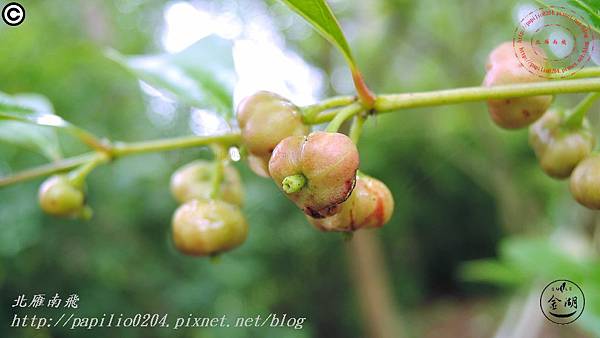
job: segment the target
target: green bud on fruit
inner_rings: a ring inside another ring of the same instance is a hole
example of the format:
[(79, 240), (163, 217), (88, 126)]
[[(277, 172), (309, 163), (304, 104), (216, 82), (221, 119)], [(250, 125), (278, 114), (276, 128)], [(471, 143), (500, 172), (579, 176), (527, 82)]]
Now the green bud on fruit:
[(262, 176), (268, 175), (268, 171), (263, 170), (277, 144), (286, 137), (306, 135), (309, 131), (309, 127), (304, 125), (301, 114), (298, 108), (289, 101), (276, 94), (264, 91), (262, 91), (244, 99), (239, 105), (237, 109), (237, 120), (241, 130), (243, 142), (249, 152), (253, 157), (252, 161), (254, 162), (250, 167), (258, 174)]
[(388, 222), (393, 214), (394, 202), (393, 197), (390, 191), (384, 183), (372, 177), (362, 175), (356, 178), (356, 186), (348, 200), (342, 203), (338, 213), (329, 217), (318, 219), (307, 216), (309, 222), (322, 231), (342, 231), (346, 232), (353, 231), (363, 228), (379, 228)]
[(574, 168), (586, 157), (591, 153), (595, 145), (595, 138), (592, 133), (586, 119), (581, 127), (573, 127), (565, 126), (565, 115), (563, 111), (556, 109), (552, 109), (547, 112), (529, 128), (529, 142), (533, 149), (538, 159), (543, 170), (550, 176), (559, 179), (563, 179), (569, 177)]
[[(170, 188), (173, 196), (178, 202), (183, 203), (195, 199), (209, 199), (212, 187), (212, 176), (214, 167), (214, 163), (206, 160), (196, 160), (185, 165), (175, 171), (171, 177)], [(235, 205), (242, 205), (243, 201), (243, 191), (240, 177), (236, 169), (232, 166), (226, 165), (224, 169), (224, 174), (223, 181), (220, 188), (220, 199)]]
[(40, 206), (47, 213), (55, 216), (68, 217), (79, 217), (85, 211), (85, 196), (82, 189), (74, 185), (66, 175), (54, 175), (44, 181), (40, 187), (38, 195)]
[[(488, 109), (493, 120), (498, 126), (508, 129), (513, 129), (525, 127), (537, 120), (549, 107), (554, 96), (548, 95), (541, 95), (542, 96), (507, 98), (509, 99), (491, 99), (487, 101), (488, 105)], [(491, 52), (486, 65), (487, 72), (484, 80), (483, 85), (487, 87), (503, 85), (536, 82), (548, 80), (531, 73), (522, 66), (516, 56), (511, 42), (505, 42)], [(540, 51), (537, 53), (532, 55), (539, 55)]]
[(177, 249), (186, 255), (201, 256), (208, 256), (218, 254), (232, 249), (242, 244), (248, 236), (248, 225), (238, 206), (219, 200), (191, 200), (182, 205), (175, 211), (172, 221), (172, 230), (174, 243)]
[[(350, 195), (354, 187), (356, 174), (359, 164), (359, 156), (357, 148), (350, 138), (343, 134), (317, 131), (305, 136), (291, 136), (281, 141), (275, 149), (269, 163), (269, 172), (274, 181), (280, 189), (308, 215), (317, 218), (329, 216), (337, 212), (338, 205), (346, 200)], [(302, 184), (298, 187), (298, 180), (290, 181), (289, 177), (303, 177)], [(295, 186), (290, 190), (290, 182)]]

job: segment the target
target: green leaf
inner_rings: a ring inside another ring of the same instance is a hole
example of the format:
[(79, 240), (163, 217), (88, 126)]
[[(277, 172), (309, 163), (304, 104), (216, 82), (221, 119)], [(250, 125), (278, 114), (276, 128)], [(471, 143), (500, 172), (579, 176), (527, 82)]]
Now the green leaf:
[(25, 94), (10, 96), (0, 92), (0, 141), (22, 147), (39, 153), (45, 156), (51, 160), (56, 160), (62, 157), (55, 129), (44, 127), (45, 126), (65, 126), (69, 124), (54, 113), (51, 103), (44, 96), (33, 94)]
[(55, 115), (51, 103), (45, 97), (35, 94), (23, 94), (11, 96), (0, 92), (0, 119), (9, 120), (14, 120), (44, 126), (63, 127), (69, 124), (60, 117)]
[(519, 270), (495, 260), (487, 259), (483, 259), (465, 263), (460, 269), (459, 274), (463, 280), (474, 282), (486, 282), (501, 285), (517, 285), (523, 281), (524, 277)]
[(593, 30), (600, 34), (600, 0), (537, 0), (535, 1), (546, 7), (554, 6), (565, 7), (573, 9), (584, 18)]
[(357, 69), (349, 46), (340, 26), (331, 9), (325, 0), (282, 0), (286, 5), (306, 19), (317, 31), (331, 43), (340, 49), (352, 69)]
[(512, 238), (502, 242), (500, 248), (500, 255), (504, 261), (532, 277), (540, 277), (551, 278), (554, 276), (568, 276), (573, 280), (581, 280), (589, 268), (593, 265), (586, 260), (578, 260), (573, 257), (561, 247), (558, 243), (554, 243), (549, 239)]
[(232, 117), (233, 105), (232, 94), (236, 79), (232, 53), (232, 42), (215, 36), (209, 36), (197, 42), (179, 53), (171, 54), (132, 56), (125, 56), (113, 50), (107, 51), (107, 56), (126, 68), (142, 81), (173, 99), (194, 107), (215, 110), (226, 118)]
[(583, 327), (591, 332), (600, 332), (600, 289), (597, 284), (590, 283), (587, 285), (581, 286), (584, 292), (586, 300), (585, 310), (582, 316), (578, 319), (577, 323)]

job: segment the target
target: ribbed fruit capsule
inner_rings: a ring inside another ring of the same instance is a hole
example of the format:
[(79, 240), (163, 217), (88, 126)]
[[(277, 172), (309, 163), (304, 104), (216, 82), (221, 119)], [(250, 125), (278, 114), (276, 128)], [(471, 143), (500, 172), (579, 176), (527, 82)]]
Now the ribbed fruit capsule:
[(586, 120), (581, 127), (573, 127), (565, 126), (564, 121), (565, 117), (563, 111), (556, 109), (551, 109), (541, 118), (530, 127), (529, 134), (529, 142), (533, 149), (538, 159), (543, 170), (550, 176), (559, 179), (563, 179), (569, 177), (574, 168), (586, 157), (591, 153), (595, 145), (595, 138), (590, 129), (589, 124)]
[(172, 221), (172, 230), (174, 243), (177, 249), (186, 255), (201, 256), (208, 256), (218, 254), (232, 249), (242, 244), (248, 236), (248, 225), (238, 206), (219, 200), (192, 200), (182, 205), (175, 211)]
[(318, 219), (307, 216), (309, 222), (319, 229), (325, 231), (342, 231), (346, 232), (353, 231), (363, 228), (379, 228), (388, 222), (393, 214), (394, 204), (393, 196), (390, 191), (384, 183), (374, 178), (364, 175), (357, 177), (355, 187), (349, 199), (341, 204), (340, 211), (336, 214), (329, 217)]
[(573, 197), (581, 204), (591, 209), (600, 209), (600, 155), (594, 154), (581, 161), (573, 172), (570, 179), (570, 190)]
[[(549, 107), (554, 96), (548, 95), (540, 95), (542, 96), (520, 97), (501, 99), (491, 99), (487, 101), (488, 109), (492, 119), (497, 125), (503, 128), (510, 129), (522, 128), (536, 121)], [(499, 46), (490, 53), (486, 67), (487, 72), (484, 80), (483, 85), (487, 87), (503, 85), (536, 82), (548, 80), (545, 78), (539, 77), (526, 70), (517, 59), (511, 42), (505, 42)]]
[(269, 171), (272, 178), (279, 188), (285, 192), (285, 181), (287, 177), (298, 175), (305, 178), (305, 183), (299, 191), (286, 193), (286, 196), (299, 206), (307, 215), (317, 218), (325, 217), (337, 213), (338, 205), (346, 200), (350, 195), (354, 187), (356, 174), (359, 164), (359, 154), (355, 145), (345, 134), (324, 132), (318, 131), (306, 136), (292, 136), (281, 141), (275, 149), (269, 163)]
[(262, 91), (244, 99), (238, 106), (236, 115), (238, 123), (241, 129), (242, 137), (243, 142), (248, 151), (253, 157), (253, 165), (250, 166), (253, 171), (259, 175), (267, 177), (268, 173), (266, 166), (274, 149), (278, 143), (286, 137), (298, 135), (306, 135), (310, 128), (304, 124), (302, 120), (302, 116), (298, 108), (289, 101), (278, 95), (270, 92)]
[[(211, 184), (214, 163), (204, 160), (196, 160), (185, 165), (175, 171), (171, 177), (170, 188), (173, 196), (178, 202), (183, 203), (195, 199), (209, 199), (212, 187)], [(243, 201), (243, 190), (240, 177), (236, 169), (233, 166), (225, 165), (223, 181), (220, 188), (220, 199), (235, 205), (242, 205)]]
[(68, 217), (75, 217), (81, 214), (85, 206), (85, 195), (81, 189), (73, 185), (65, 175), (54, 175), (43, 182), (39, 190), (38, 197), (41, 208), (47, 213), (55, 216)]

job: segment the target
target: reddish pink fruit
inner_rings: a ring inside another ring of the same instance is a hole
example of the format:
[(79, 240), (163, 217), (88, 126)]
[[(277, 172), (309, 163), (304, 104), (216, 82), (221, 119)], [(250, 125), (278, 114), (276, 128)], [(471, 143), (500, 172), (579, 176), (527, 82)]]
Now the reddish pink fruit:
[(283, 186), (284, 180), (287, 176), (301, 175), (305, 178), (306, 182), (298, 192), (286, 193), (286, 196), (296, 203), (306, 214), (316, 218), (322, 218), (336, 213), (339, 205), (349, 197), (354, 187), (356, 174), (359, 164), (359, 158), (358, 151), (354, 143), (345, 134), (324, 132), (314, 132), (307, 136), (291, 136), (280, 142), (275, 149), (269, 163), (269, 173), (279, 188), (285, 191)]
[[(510, 129), (522, 128), (532, 123), (542, 116), (552, 102), (553, 96), (549, 95), (541, 95), (543, 96), (523, 97), (500, 99), (494, 99), (488, 100), (488, 109), (493, 120), (497, 125), (503, 128)], [(487, 62), (486, 67), (487, 72), (484, 80), (483, 85), (487, 87), (502, 85), (536, 82), (547, 80), (529, 72), (523, 67), (516, 57), (512, 44), (513, 43), (507, 42), (502, 44), (492, 51)]]
[(355, 187), (350, 197), (345, 202), (341, 204), (340, 211), (336, 214), (326, 218), (318, 219), (307, 216), (309, 222), (319, 229), (325, 231), (354, 231), (363, 228), (377, 228), (382, 226), (388, 222), (393, 214), (394, 202), (393, 197), (390, 191), (384, 183), (374, 178), (363, 175), (357, 178)]

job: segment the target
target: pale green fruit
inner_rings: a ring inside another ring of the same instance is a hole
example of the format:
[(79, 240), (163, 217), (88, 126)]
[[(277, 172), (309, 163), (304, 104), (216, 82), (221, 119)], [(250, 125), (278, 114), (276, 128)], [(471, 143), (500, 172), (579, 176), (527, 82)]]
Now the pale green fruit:
[[(193, 199), (209, 199), (211, 194), (212, 184), (211, 182), (214, 163), (204, 160), (197, 160), (187, 164), (175, 171), (171, 177), (170, 186), (172, 194), (178, 202), (183, 203)], [(236, 169), (233, 166), (225, 165), (223, 181), (221, 185), (219, 198), (227, 202), (237, 205), (243, 204), (243, 190), (240, 177)]]
[(47, 213), (55, 216), (70, 217), (74, 217), (80, 215), (85, 205), (85, 197), (83, 191), (73, 185), (65, 175), (55, 175), (44, 181), (40, 187), (38, 195), (40, 206)]
[(262, 91), (244, 99), (238, 106), (236, 116), (241, 130), (243, 142), (253, 159), (251, 169), (261, 176), (268, 175), (268, 171), (264, 170), (274, 149), (280, 141), (287, 137), (295, 135), (306, 135), (310, 128), (303, 123), (302, 116), (298, 108), (289, 101), (276, 94), (264, 91)]
[(177, 249), (186, 255), (201, 256), (206, 256), (218, 254), (232, 249), (240, 245), (246, 240), (248, 232), (248, 225), (238, 206), (219, 200), (192, 200), (182, 205), (175, 211), (172, 221), (172, 230), (174, 243)]

